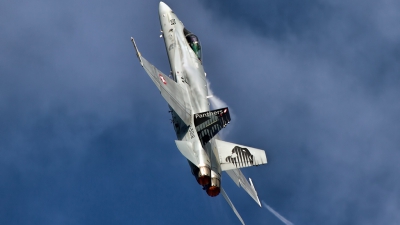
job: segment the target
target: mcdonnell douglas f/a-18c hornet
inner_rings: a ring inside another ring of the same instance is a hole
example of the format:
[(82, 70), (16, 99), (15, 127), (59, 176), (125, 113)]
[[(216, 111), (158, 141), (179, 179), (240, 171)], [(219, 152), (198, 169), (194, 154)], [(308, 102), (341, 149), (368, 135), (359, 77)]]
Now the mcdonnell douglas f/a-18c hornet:
[(206, 77), (202, 63), (202, 49), (198, 37), (187, 29), (166, 3), (160, 2), (159, 7), (159, 15), (162, 31), (171, 69), (170, 76), (164, 74), (142, 57), (133, 38), (131, 39), (140, 62), (169, 105), (172, 116), (172, 122), (177, 138), (175, 142), (179, 150), (187, 159), (193, 175), (209, 196), (214, 197), (221, 193), (242, 223), (244, 222), (221, 186), (221, 179), (222, 171), (226, 172), (237, 185), (242, 187), (261, 207), (260, 201), (251, 179), (247, 180), (241, 172), (240, 168), (259, 165), (267, 163), (265, 151), (250, 147), (220, 140), (217, 133), (231, 121), (228, 107), (210, 110), (209, 98)]

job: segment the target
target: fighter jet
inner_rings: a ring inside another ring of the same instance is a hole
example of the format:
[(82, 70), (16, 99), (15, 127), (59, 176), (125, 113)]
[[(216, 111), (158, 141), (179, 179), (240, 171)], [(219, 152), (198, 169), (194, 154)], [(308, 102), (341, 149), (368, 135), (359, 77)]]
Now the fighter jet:
[(219, 138), (218, 132), (230, 123), (231, 119), (228, 107), (211, 110), (209, 100), (210, 96), (208, 92), (206, 74), (203, 69), (202, 48), (198, 37), (186, 28), (169, 6), (160, 1), (159, 6), (159, 16), (161, 27), (161, 36), (164, 40), (169, 60), (171, 71), (169, 75), (163, 73), (150, 63), (141, 55), (133, 38), (131, 39), (140, 63), (157, 87), (169, 106), (173, 125), (177, 138), (175, 142), (178, 149), (188, 161), (193, 175), (209, 196), (214, 197), (221, 193), (241, 222), (244, 222), (227, 195), (221, 186), (221, 179), (222, 171), (225, 171), (236, 184), (244, 189), (257, 203), (261, 207), (260, 201), (251, 179), (247, 180), (239, 168), (262, 165), (267, 163), (266, 155), (264, 150), (224, 141)]

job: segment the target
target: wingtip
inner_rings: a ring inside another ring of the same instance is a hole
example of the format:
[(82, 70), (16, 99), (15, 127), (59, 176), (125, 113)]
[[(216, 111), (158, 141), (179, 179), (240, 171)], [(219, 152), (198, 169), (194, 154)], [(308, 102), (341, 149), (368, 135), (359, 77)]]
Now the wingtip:
[(131, 37), (131, 41), (135, 49), (137, 57), (138, 57), (141, 65), (143, 68), (143, 63), (141, 58), (141, 54), (138, 49), (134, 39), (135, 38)]
[(238, 212), (231, 201), (226, 193), (222, 187), (221, 188), (221, 193), (224, 198), (228, 204), (234, 212), (237, 217), (241, 222), (244, 225), (245, 225), (244, 221), (243, 220)]
[(256, 190), (254, 186), (251, 178), (249, 178), (249, 182), (251, 186), (255, 193), (255, 197), (258, 199), (256, 200), (257, 204), (261, 207), (259, 208), (262, 208), (261, 202), (260, 201)]

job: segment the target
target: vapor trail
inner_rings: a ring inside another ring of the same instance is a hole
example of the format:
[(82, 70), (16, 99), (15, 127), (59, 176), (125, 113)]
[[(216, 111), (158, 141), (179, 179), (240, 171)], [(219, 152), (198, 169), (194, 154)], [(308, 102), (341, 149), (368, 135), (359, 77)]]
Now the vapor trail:
[(286, 219), (272, 208), (268, 205), (262, 200), (262, 203), (264, 206), (265, 207), (273, 214), (285, 224), (288, 225), (294, 225), (294, 224)]
[(227, 107), (227, 104), (222, 100), (216, 96), (214, 94), (210, 86), (211, 86), (211, 84), (207, 79), (208, 86), (207, 84), (208, 89), (208, 93), (210, 96), (214, 96), (209, 99), (209, 100), (211, 104), (211, 108), (214, 109), (218, 109), (223, 107)]
[[(213, 97), (209, 98), (209, 101), (211, 105), (211, 110), (220, 109), (218, 108), (228, 107), (227, 103), (226, 103), (221, 99), (214, 95), (214, 94), (211, 88), (211, 84), (207, 79), (208, 86), (207, 84), (208, 91), (208, 95)], [(233, 124), (230, 124), (230, 125), (223, 129), (219, 134), (219, 135), (221, 138), (225, 138), (230, 132), (233, 128)], [(235, 120), (235, 116), (232, 111), (232, 108), (228, 108), (230, 109), (230, 115), (232, 120)]]

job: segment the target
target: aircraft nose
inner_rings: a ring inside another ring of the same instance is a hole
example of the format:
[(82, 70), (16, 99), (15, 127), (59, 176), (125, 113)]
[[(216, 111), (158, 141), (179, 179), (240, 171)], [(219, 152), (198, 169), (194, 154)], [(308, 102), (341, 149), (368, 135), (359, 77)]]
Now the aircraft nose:
[(159, 6), (159, 13), (161, 14), (163, 13), (172, 11), (170, 7), (166, 4), (164, 2), (160, 1)]

